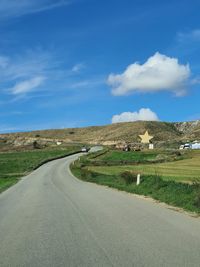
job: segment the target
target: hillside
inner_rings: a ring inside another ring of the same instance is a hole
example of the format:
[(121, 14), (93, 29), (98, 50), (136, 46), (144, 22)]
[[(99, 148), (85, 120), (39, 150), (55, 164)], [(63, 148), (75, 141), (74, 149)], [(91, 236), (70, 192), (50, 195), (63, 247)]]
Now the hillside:
[(45, 130), (19, 133), (5, 134), (0, 134), (0, 147), (3, 147), (4, 145), (17, 146), (24, 146), (32, 144), (35, 141), (44, 145), (55, 143), (58, 141), (62, 141), (62, 143), (69, 143), (74, 142), (94, 144), (100, 144), (109, 145), (126, 142), (135, 143), (141, 142), (138, 135), (144, 133), (147, 129), (150, 134), (154, 136), (153, 142), (156, 144), (164, 144), (174, 143), (178, 144), (182, 142), (192, 141), (196, 140), (200, 140), (200, 121), (171, 123), (163, 122), (139, 121), (135, 122), (119, 123), (103, 126), (97, 126), (81, 128), (71, 128), (63, 129)]

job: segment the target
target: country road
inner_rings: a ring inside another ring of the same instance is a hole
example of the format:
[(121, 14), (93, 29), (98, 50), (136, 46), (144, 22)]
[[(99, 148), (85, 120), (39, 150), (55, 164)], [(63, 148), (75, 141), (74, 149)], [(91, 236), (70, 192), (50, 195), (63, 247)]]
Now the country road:
[(200, 266), (200, 219), (193, 218), (185, 214), (171, 210), (164, 206), (126, 193), (78, 180), (72, 176), (69, 170), (69, 163), (79, 156), (76, 155), (47, 163), (23, 179), (17, 184), (0, 195), (0, 267), (38, 267), (55, 267), (59, 266), (74, 267), (118, 266), (122, 267), (131, 266), (141, 267), (146, 266), (151, 267), (164, 266), (185, 267)]

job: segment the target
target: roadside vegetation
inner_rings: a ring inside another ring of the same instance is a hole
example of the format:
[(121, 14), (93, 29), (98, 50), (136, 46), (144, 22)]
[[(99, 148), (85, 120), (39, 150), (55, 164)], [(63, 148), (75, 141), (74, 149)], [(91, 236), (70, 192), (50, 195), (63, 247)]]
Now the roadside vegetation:
[[(104, 151), (85, 156), (81, 157), (78, 161), (71, 165), (71, 169), (74, 175), (85, 181), (97, 183), (132, 193), (148, 196), (165, 203), (191, 211), (198, 213), (200, 213), (200, 151), (189, 151), (181, 153), (178, 151), (153, 151), (154, 152), (146, 151), (134, 152), (108, 151), (104, 150)], [(141, 183), (137, 187), (136, 182), (138, 172), (141, 174)], [(162, 157), (162, 163), (156, 163), (156, 158), (159, 162)], [(131, 164), (126, 164), (131, 158)], [(118, 164), (123, 159), (124, 164)], [(113, 161), (117, 161), (115, 165), (113, 165)], [(103, 163), (107, 162), (106, 165)]]
[(43, 149), (36, 149), (27, 151), (11, 152), (6, 152), (0, 153), (0, 193), (6, 189), (16, 183), (22, 177), (26, 175), (46, 161), (68, 155), (75, 152), (80, 151), (80, 146), (70, 146), (62, 148), (55, 147)]

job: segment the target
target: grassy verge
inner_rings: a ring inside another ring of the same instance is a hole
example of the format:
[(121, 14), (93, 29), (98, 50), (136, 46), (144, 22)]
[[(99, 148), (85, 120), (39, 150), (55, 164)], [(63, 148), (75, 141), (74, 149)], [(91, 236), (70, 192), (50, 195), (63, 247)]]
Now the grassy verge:
[(18, 178), (16, 177), (9, 177), (11, 178), (7, 178), (3, 179), (5, 178), (0, 178), (0, 193), (4, 191), (5, 190), (19, 181), (19, 176)]
[(78, 161), (71, 165), (71, 170), (74, 175), (82, 180), (99, 184), (104, 185), (128, 192), (142, 195), (149, 196), (155, 199), (180, 208), (200, 214), (200, 187), (199, 183), (195, 183), (191, 184), (181, 183), (173, 181), (166, 181), (162, 179), (159, 175), (142, 175), (141, 183), (138, 187), (136, 184), (136, 173), (128, 172), (128, 180), (126, 175), (123, 173), (112, 173), (106, 174), (94, 171), (90, 169), (91, 166), (85, 165), (84, 158)]
[(0, 153), (0, 192), (4, 191), (6, 189), (16, 183), (19, 179), (27, 174), (46, 161), (68, 155), (75, 152), (80, 151), (80, 147), (78, 146), (70, 146), (63, 149), (53, 148), (41, 150), (42, 149), (31, 150), (33, 151), (12, 152)]

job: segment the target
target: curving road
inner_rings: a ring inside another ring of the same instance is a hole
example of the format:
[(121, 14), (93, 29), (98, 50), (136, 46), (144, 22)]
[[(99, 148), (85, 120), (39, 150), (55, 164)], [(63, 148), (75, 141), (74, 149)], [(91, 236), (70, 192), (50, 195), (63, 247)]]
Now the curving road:
[(178, 212), (168, 209), (162, 205), (125, 193), (81, 181), (70, 175), (69, 164), (78, 155), (51, 162), (41, 167), (23, 179), (16, 185), (0, 195), (0, 267), (19, 267), (28, 266), (55, 267), (60, 266), (73, 267), (118, 266), (122, 267), (131, 266), (143, 266), (154, 267), (158, 266), (183, 267), (200, 266), (200, 220)]

